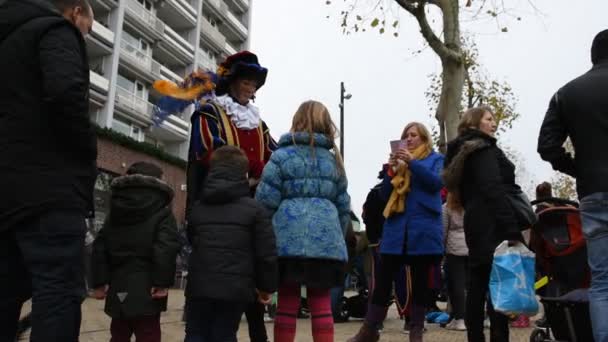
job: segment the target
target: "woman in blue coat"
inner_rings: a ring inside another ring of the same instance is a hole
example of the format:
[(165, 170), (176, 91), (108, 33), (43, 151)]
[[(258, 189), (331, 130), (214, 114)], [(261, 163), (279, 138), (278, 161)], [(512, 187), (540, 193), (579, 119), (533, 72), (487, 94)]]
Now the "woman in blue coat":
[(412, 122), (405, 127), (401, 139), (405, 141), (405, 147), (392, 154), (389, 161), (390, 169), (383, 181), (382, 195), (389, 200), (383, 214), (386, 218), (380, 245), (381, 262), (376, 274), (375, 287), (364, 324), (358, 334), (349, 342), (376, 342), (379, 338), (379, 329), (386, 315), (391, 295), (393, 276), (395, 272), (405, 264), (410, 266), (412, 282), (412, 304), (410, 314), (410, 341), (421, 342), (425, 315), (425, 301), (428, 296), (428, 278), (431, 267), (439, 261), (444, 254), (443, 237), (443, 229), (441, 217), (442, 207), (440, 192), (443, 186), (440, 174), (443, 168), (443, 156), (433, 151), (431, 138), (429, 132), (423, 124)]

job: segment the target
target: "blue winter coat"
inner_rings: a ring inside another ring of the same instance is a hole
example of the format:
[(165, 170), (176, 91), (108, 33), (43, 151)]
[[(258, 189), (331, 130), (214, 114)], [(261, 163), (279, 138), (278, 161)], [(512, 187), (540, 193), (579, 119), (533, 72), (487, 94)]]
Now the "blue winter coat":
[[(411, 255), (440, 255), (444, 254), (443, 233), (443, 227), (441, 218), (442, 206), (440, 191), (443, 186), (440, 174), (443, 168), (443, 155), (433, 152), (427, 158), (410, 162), (409, 167), (411, 174), (411, 190), (407, 196), (405, 212), (401, 214), (395, 214), (385, 220), (380, 249), (380, 253), (398, 255), (404, 254)], [(382, 196), (388, 199), (392, 191), (391, 179), (388, 175), (383, 179)]]
[(350, 198), (347, 192), (347, 183), (346, 176), (338, 171), (334, 155), (330, 150), (334, 143), (322, 135), (314, 134), (315, 146), (310, 147), (309, 134), (299, 132), (287, 134), (281, 137), (278, 148), (272, 155), (264, 170), (256, 194), (256, 199), (263, 205), (274, 212), (273, 225), (276, 237), (278, 257), (295, 257), (340, 260), (347, 261), (347, 253), (344, 236), (350, 217)]

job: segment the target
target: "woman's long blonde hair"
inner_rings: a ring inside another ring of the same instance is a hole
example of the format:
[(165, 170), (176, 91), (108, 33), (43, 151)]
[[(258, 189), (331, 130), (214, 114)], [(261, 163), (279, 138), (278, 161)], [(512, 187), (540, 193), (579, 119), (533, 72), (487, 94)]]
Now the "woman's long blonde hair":
[(345, 173), (343, 161), (339, 150), (335, 143), (338, 132), (337, 128), (333, 121), (327, 108), (321, 103), (317, 101), (310, 100), (301, 104), (294, 115), (290, 131), (293, 133), (298, 132), (305, 132), (309, 134), (310, 138), (310, 146), (314, 148), (315, 142), (314, 137), (314, 133), (321, 134), (325, 136), (332, 144), (332, 148), (339, 171), (344, 174)]

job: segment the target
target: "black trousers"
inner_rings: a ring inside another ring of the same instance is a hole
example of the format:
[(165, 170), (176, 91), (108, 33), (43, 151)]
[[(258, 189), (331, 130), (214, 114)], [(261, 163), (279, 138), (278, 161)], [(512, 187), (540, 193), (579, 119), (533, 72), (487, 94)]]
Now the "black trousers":
[(22, 305), (25, 301), (32, 297), (32, 306), (31, 321), (32, 325), (31, 342), (78, 342), (81, 319), (81, 302), (85, 292), (83, 263), (84, 247), (84, 239), (86, 227), (84, 214), (68, 211), (53, 211), (21, 223), (13, 229), (4, 230), (0, 235), (0, 341), (14, 341)]
[(268, 337), (266, 329), (264, 322), (264, 315), (265, 309), (264, 305), (256, 301), (248, 305), (245, 312), (246, 317), (248, 325), (250, 341), (253, 342), (268, 342)]
[[(487, 295), (489, 288), (489, 282), (492, 265), (487, 263), (469, 263), (465, 321), (466, 321), (468, 340), (470, 342), (485, 342), (484, 331), (483, 323), (484, 324)], [(490, 333), (490, 342), (509, 342), (509, 322), (508, 317), (493, 310), (491, 303), (487, 307), (491, 324)]]
[(426, 307), (429, 303), (431, 292), (428, 286), (428, 282), (429, 268), (441, 258), (434, 256), (409, 256), (381, 254), (381, 260), (375, 274), (375, 286), (372, 297), (372, 303), (379, 306), (387, 306), (391, 298), (392, 289), (395, 273), (406, 264), (410, 266), (412, 289), (412, 303), (416, 305)]
[(187, 306), (188, 313), (187, 317), (185, 342), (212, 342), (216, 341), (220, 342), (237, 342), (237, 336), (236, 336), (244, 309), (247, 305), (246, 303), (225, 301), (202, 298), (190, 300)]
[(445, 261), (445, 269), (447, 277), (447, 283), (448, 295), (452, 308), (452, 319), (465, 319), (466, 292), (467, 282), (467, 272), (468, 256), (459, 256), (448, 254), (447, 253)]

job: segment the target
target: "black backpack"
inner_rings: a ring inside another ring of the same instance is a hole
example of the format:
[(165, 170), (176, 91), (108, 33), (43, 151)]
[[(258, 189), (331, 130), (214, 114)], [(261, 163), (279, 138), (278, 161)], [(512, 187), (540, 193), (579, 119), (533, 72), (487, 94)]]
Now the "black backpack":
[(366, 198), (366, 200), (363, 206), (363, 213), (362, 217), (366, 228), (366, 234), (370, 244), (377, 244), (381, 237), (385, 218), (384, 219), (383, 212), (387, 202), (381, 197), (381, 192), (382, 182), (370, 190)]

